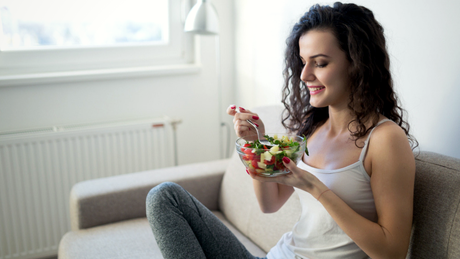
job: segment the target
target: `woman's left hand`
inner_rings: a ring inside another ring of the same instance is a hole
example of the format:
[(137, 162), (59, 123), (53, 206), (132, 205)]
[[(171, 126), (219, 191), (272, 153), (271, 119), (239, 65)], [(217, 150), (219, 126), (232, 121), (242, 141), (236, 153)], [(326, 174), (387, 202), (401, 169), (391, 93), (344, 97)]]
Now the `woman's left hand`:
[(255, 180), (262, 182), (275, 182), (286, 185), (298, 188), (308, 192), (316, 198), (318, 197), (320, 193), (328, 189), (317, 177), (308, 172), (304, 170), (299, 168), (293, 161), (286, 157), (283, 158), (283, 163), (290, 173), (273, 177), (268, 177), (260, 176), (256, 173), (248, 171), (249, 175)]

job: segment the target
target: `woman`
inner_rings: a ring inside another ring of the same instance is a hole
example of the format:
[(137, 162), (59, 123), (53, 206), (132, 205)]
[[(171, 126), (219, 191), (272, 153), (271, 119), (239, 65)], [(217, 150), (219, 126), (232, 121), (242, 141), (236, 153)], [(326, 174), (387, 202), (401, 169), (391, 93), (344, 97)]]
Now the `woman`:
[[(409, 127), (404, 120), (393, 89), (383, 30), (369, 9), (352, 4), (335, 3), (332, 7), (315, 5), (300, 20), (294, 27), (287, 41), (285, 79), (283, 102), (286, 108), (283, 123), (289, 131), (307, 135), (310, 156), (305, 155), (298, 166), (287, 158), (282, 160), (291, 173), (282, 176), (267, 178), (248, 172), (253, 179), (254, 190), (262, 211), (268, 213), (274, 212), (281, 208), (294, 191), (299, 195), (302, 207), (301, 217), (291, 232), (286, 233), (268, 254), (268, 258), (404, 258), (408, 249), (411, 230), (415, 164), (410, 142)], [(158, 243), (166, 258), (254, 258), (205, 208), (176, 185), (164, 184), (152, 190), (148, 198), (148, 216)], [(236, 112), (236, 106), (230, 106), (227, 111), (234, 117), (234, 125), (237, 135), (244, 138), (254, 133), (246, 119), (253, 120), (263, 132), (264, 126), (258, 115), (248, 110), (240, 109), (241, 113)], [(194, 243), (185, 249), (178, 236), (184, 237), (184, 231)], [(171, 207), (171, 213), (159, 213), (160, 205)], [(180, 215), (178, 220), (171, 220), (172, 215)], [(185, 256), (180, 256), (186, 249)]]

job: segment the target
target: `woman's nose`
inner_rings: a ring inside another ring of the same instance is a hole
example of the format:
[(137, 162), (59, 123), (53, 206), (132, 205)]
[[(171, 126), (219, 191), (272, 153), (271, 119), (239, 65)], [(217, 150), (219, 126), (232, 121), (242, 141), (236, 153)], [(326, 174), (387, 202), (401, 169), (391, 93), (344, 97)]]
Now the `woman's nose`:
[(308, 64), (307, 64), (303, 66), (301, 73), (300, 78), (303, 82), (314, 81), (316, 77), (315, 76), (312, 70), (309, 66)]

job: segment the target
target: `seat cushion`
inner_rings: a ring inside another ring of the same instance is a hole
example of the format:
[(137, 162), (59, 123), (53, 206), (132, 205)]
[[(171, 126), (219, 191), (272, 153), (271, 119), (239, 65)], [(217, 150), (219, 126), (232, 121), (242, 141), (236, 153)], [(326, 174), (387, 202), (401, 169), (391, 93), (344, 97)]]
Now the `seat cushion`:
[[(142, 259), (163, 258), (161, 253), (157, 245), (149, 224), (146, 218), (139, 218), (100, 226), (66, 233), (60, 241), (58, 259), (115, 259)], [(234, 228), (224, 217), (222, 213), (213, 210), (213, 212), (236, 236), (248, 249), (254, 256), (265, 256), (264, 251), (259, 248), (246, 237)]]
[(122, 259), (130, 259), (135, 258), (139, 259), (156, 258), (163, 258), (154, 238), (148, 222), (146, 218), (139, 218), (95, 227), (86, 229), (68, 232), (63, 237), (59, 245), (58, 259), (101, 259), (105, 258)]
[(225, 217), (221, 212), (213, 211), (213, 212), (235, 235), (238, 239), (248, 250), (252, 255), (259, 257), (265, 257), (266, 255), (265, 251), (264, 251), (253, 242), (234, 227)]

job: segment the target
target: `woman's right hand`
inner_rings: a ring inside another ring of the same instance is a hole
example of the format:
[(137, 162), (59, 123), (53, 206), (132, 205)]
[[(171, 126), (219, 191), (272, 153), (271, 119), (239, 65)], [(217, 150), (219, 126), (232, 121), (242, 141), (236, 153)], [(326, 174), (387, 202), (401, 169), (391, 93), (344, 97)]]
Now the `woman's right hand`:
[(236, 110), (236, 105), (230, 105), (227, 109), (227, 113), (233, 117), (234, 129), (238, 137), (241, 137), (248, 141), (257, 139), (257, 134), (254, 128), (246, 120), (251, 120), (254, 124), (258, 125), (259, 134), (262, 136), (265, 134), (265, 129), (264, 125), (262, 121), (257, 114), (243, 108), (239, 106), (239, 114)]
[[(254, 179), (253, 182), (255, 193), (261, 209), (265, 213), (269, 213), (276, 212), (284, 204), (294, 191), (293, 186), (283, 185), (273, 182), (262, 182)], [(227, 109), (227, 113), (233, 117), (234, 129), (237, 136), (249, 141), (257, 139), (257, 134), (254, 128), (246, 121), (249, 120), (258, 125), (258, 131), (261, 136), (265, 135), (265, 127), (262, 121), (257, 114), (241, 107), (239, 107), (239, 112), (235, 111), (237, 110), (235, 105), (230, 105)]]

